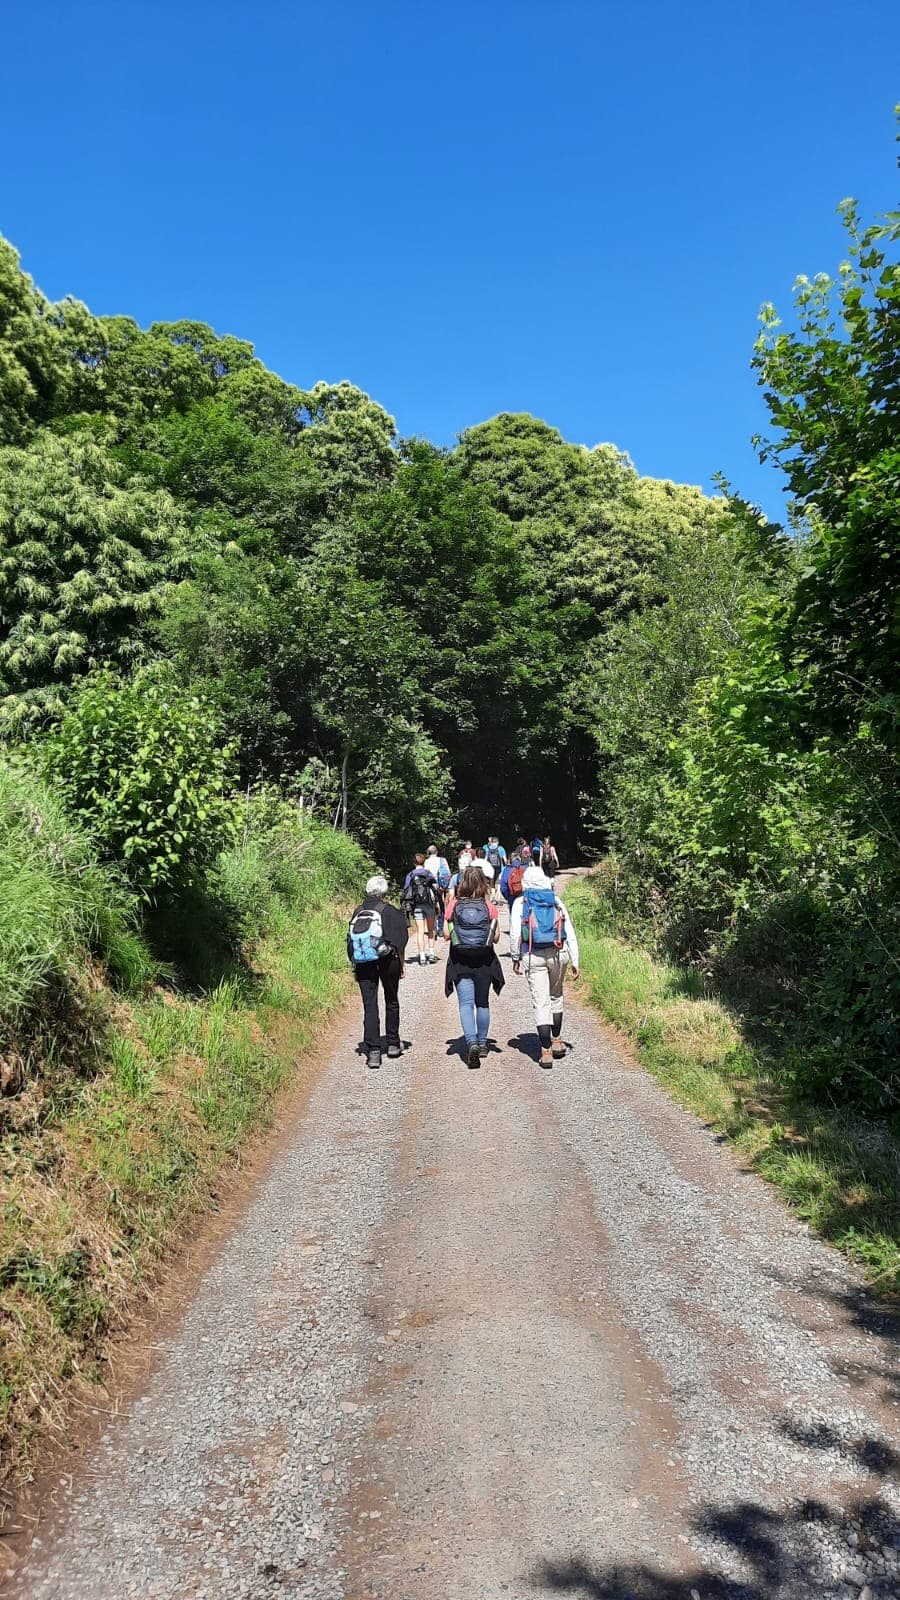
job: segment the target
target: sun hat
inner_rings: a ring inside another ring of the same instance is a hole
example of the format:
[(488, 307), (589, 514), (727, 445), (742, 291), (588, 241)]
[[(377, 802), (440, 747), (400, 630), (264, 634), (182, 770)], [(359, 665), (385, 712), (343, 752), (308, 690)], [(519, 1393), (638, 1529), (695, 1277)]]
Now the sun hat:
[(539, 866), (532, 865), (526, 868), (523, 874), (522, 885), (524, 889), (552, 889), (553, 885), (550, 879)]

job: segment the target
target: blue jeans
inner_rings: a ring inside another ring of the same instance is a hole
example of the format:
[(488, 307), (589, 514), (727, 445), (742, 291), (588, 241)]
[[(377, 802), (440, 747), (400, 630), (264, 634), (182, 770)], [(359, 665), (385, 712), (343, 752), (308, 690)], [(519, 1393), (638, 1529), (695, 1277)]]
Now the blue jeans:
[(460, 978), (456, 984), (460, 1018), (467, 1045), (476, 1040), (480, 1043), (486, 1043), (490, 1020), (489, 1006), (475, 1006), (475, 986), (473, 978)]

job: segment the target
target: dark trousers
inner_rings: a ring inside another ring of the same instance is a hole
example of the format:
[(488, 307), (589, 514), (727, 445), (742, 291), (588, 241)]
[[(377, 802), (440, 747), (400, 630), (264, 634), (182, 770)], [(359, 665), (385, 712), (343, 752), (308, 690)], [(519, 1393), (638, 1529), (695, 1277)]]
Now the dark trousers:
[(385, 1003), (385, 1028), (388, 1045), (400, 1042), (400, 1011), (398, 994), (401, 966), (399, 954), (393, 953), (374, 962), (359, 964), (355, 967), (355, 976), (361, 992), (364, 1014), (364, 1042), (367, 1049), (380, 1049), (381, 1037), (378, 990), (380, 982), (384, 989)]

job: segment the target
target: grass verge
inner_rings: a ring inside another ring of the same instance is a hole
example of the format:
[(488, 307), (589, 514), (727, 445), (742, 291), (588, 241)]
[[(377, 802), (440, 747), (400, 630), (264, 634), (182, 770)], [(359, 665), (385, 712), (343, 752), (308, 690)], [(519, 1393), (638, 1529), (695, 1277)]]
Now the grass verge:
[(639, 1059), (681, 1103), (730, 1139), (750, 1165), (781, 1190), (798, 1216), (864, 1268), (873, 1286), (883, 1292), (900, 1291), (900, 1149), (887, 1124), (796, 1099), (778, 1075), (777, 1066), (749, 1047), (736, 1020), (695, 970), (663, 963), (605, 931), (606, 917), (590, 878), (572, 883), (565, 895), (575, 914), (589, 1001), (630, 1040)]
[(271, 1122), (279, 1090), (292, 1078), (317, 1029), (336, 1010), (349, 988), (343, 916), (334, 903), (332, 882), (327, 902), (279, 910), (246, 961), (204, 994), (157, 986), (131, 998), (114, 991), (99, 967), (78, 975), (90, 1001), (94, 1050), (84, 1075), (48, 1058), (18, 1096), (3, 1102), (0, 1126), (0, 1437), (5, 1491), (29, 1476), (46, 1437), (57, 1437), (82, 1404), (94, 1403), (105, 1376), (108, 1340), (157, 1282), (165, 1258), (176, 1249), (190, 1218), (212, 1208), (226, 1171), (235, 1165), (248, 1138)]

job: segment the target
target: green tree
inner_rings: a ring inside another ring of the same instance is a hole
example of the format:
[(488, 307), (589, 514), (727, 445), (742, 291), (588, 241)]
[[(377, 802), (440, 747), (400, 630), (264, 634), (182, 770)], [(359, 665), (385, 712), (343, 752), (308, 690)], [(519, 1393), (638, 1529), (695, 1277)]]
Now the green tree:
[(78, 437), (59, 439), (44, 430), (25, 447), (0, 449), (0, 704), (5, 720), (57, 704), (61, 688), (99, 663), (134, 661), (146, 640), (146, 623), (162, 608), (169, 585), (184, 559), (182, 520), (170, 495), (127, 481), (121, 469), (100, 446)]

